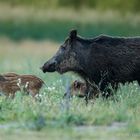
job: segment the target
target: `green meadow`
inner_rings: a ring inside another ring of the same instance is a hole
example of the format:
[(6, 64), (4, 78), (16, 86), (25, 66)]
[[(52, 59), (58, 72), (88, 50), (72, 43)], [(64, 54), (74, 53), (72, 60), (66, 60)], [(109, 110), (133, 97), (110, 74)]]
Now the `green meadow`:
[(79, 139), (83, 140), (90, 139), (110, 140), (114, 139), (119, 140), (140, 140), (140, 88), (136, 81), (130, 84), (122, 85), (114, 96), (115, 100), (109, 99), (104, 101), (100, 96), (95, 102), (91, 101), (86, 107), (84, 99), (80, 99), (75, 97), (68, 101), (62, 98), (68, 86), (76, 79), (80, 79), (78, 76), (72, 73), (68, 73), (60, 76), (58, 73), (50, 73), (44, 74), (39, 68), (45, 62), (52, 56), (53, 56), (61, 44), (67, 36), (70, 29), (74, 28), (78, 29), (79, 34), (82, 36), (91, 38), (103, 34), (114, 36), (139, 36), (140, 32), (140, 19), (138, 13), (134, 14), (127, 13), (123, 14), (113, 11), (103, 12), (86, 9), (76, 10), (61, 8), (55, 9), (45, 9), (31, 8), (24, 6), (13, 6), (4, 4), (0, 4), (0, 15), (0, 73), (13, 72), (21, 74), (33, 74), (43, 79), (46, 84), (42, 89), (40, 93), (41, 103), (34, 100), (29, 96), (25, 96), (23, 92), (18, 92), (13, 100), (11, 99), (6, 100), (4, 96), (0, 96), (0, 139), (5, 140), (12, 139), (10, 140), (25, 139), (33, 139), (37, 140), (42, 139), (55, 139), (60, 140)]

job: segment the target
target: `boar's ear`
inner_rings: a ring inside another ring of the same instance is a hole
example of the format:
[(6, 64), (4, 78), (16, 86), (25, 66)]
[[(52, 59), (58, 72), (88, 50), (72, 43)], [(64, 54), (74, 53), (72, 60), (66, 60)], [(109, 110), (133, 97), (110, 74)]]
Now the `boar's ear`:
[(76, 38), (77, 34), (77, 30), (71, 30), (69, 36), (72, 41)]

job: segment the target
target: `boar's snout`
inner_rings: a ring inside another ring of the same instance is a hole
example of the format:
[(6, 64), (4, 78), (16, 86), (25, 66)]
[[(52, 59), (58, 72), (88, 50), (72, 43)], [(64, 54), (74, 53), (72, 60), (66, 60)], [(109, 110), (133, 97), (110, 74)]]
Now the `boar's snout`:
[(56, 61), (49, 61), (45, 63), (41, 68), (41, 69), (44, 73), (49, 72), (55, 72), (56, 70)]

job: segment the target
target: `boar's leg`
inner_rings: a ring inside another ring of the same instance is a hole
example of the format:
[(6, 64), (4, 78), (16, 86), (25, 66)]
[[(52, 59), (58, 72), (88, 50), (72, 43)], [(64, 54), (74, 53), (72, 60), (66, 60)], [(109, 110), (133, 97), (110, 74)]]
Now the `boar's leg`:
[[(115, 83), (115, 82), (109, 80), (111, 79), (109, 74), (108, 70), (104, 70), (106, 71), (101, 71), (100, 73), (101, 77), (100, 81), (98, 85), (102, 93), (102, 96), (103, 98), (107, 98), (111, 96), (112, 94), (113, 96), (113, 89), (114, 89), (116, 84)], [(110, 84), (111, 82), (111, 86)]]
[(90, 99), (94, 99), (99, 96), (101, 92), (98, 86), (93, 82), (90, 82), (89, 80), (87, 81), (86, 82), (86, 87), (85, 96), (86, 104), (88, 104), (88, 100)]
[[(103, 81), (100, 85), (100, 89), (102, 92), (102, 97), (108, 99), (106, 98), (110, 97), (114, 95), (114, 92), (116, 92), (118, 88), (118, 83), (114, 83), (114, 82), (111, 83), (111, 82)], [(109, 87), (109, 83), (110, 83), (112, 84), (110, 85)]]
[(138, 83), (140, 87), (140, 80), (137, 81)]
[(102, 81), (102, 83), (100, 83), (100, 87), (99, 85), (101, 92), (102, 90), (102, 97), (104, 98), (108, 98), (111, 93), (112, 95), (111, 90), (109, 87), (109, 83), (108, 85), (107, 81)]
[(6, 95), (6, 99), (5, 97), (6, 100), (10, 99), (14, 99), (15, 95), (15, 92), (10, 92), (12, 93), (8, 93), (4, 94)]
[(86, 106), (88, 104), (89, 96), (90, 92), (89, 91), (90, 85), (86, 80), (86, 87), (85, 96)]

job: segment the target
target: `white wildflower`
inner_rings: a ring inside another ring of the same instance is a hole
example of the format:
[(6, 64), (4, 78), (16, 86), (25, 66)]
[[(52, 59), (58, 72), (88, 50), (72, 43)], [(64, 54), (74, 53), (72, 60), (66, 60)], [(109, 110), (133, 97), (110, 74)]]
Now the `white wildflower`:
[(55, 87), (53, 86), (51, 87), (47, 87), (48, 90), (51, 91), (55, 90)]
[(21, 85), (21, 79), (19, 77), (17, 84), (18, 87), (22, 86)]
[(36, 93), (35, 98), (41, 98), (43, 96), (41, 94), (37, 94)]
[(29, 84), (29, 82), (26, 82), (25, 88), (28, 88)]

